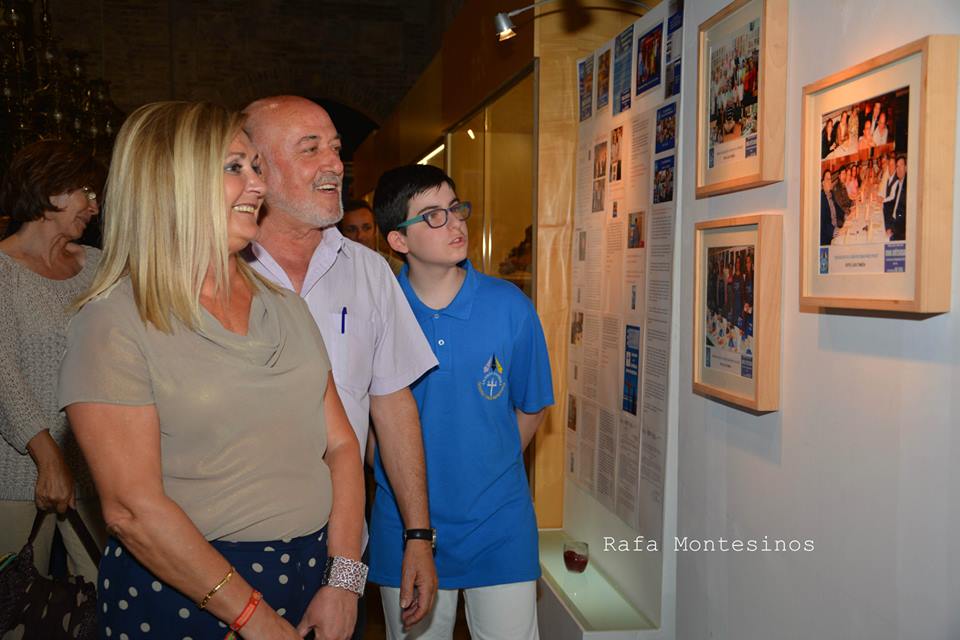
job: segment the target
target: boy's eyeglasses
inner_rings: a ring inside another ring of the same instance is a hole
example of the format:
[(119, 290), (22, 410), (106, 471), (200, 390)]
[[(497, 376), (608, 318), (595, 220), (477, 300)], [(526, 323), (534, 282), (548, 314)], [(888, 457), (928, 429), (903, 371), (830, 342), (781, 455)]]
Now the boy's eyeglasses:
[(399, 224), (397, 228), (404, 228), (416, 223), (423, 221), (431, 228), (440, 228), (446, 225), (448, 221), (449, 214), (453, 214), (459, 221), (466, 221), (470, 216), (472, 208), (470, 202), (461, 202), (448, 208), (438, 208), (432, 209)]

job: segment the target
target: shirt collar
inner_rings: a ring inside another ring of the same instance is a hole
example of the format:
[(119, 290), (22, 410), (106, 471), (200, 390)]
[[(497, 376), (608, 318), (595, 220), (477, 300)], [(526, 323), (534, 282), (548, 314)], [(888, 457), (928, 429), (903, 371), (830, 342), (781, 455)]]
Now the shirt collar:
[[(355, 249), (334, 225), (324, 229), (322, 238), (311, 257), (300, 295), (304, 298), (321, 278), (333, 265), (340, 254), (348, 258), (352, 257)], [(256, 242), (252, 242), (248, 250), (254, 259), (258, 261), (285, 286), (292, 289), (292, 285), (287, 275), (283, 269), (263, 246)]]
[(352, 256), (354, 250), (353, 243), (348, 241), (342, 234), (337, 227), (334, 225), (324, 229), (324, 234), (320, 246), (326, 246), (334, 253), (342, 252), (348, 256)]
[(467, 321), (470, 317), (479, 281), (477, 273), (468, 259), (459, 264), (466, 270), (466, 276), (457, 294), (446, 308), (439, 310), (431, 309), (420, 300), (409, 281), (409, 264), (404, 264), (398, 277), (401, 286), (408, 299), (412, 301), (411, 305), (415, 313), (432, 315), (436, 313)]

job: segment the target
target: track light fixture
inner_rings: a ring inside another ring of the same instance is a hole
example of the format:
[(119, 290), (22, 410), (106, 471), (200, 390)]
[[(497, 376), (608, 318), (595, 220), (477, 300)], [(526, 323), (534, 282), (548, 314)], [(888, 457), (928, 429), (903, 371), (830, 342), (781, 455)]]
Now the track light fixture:
[[(511, 18), (530, 9), (555, 0), (540, 0), (527, 6), (508, 12), (500, 12), (496, 14), (494, 18), (495, 30), (500, 43), (517, 35), (516, 31), (516, 27)], [(646, 2), (634, 0), (620, 0), (628, 4), (647, 7), (651, 6)]]

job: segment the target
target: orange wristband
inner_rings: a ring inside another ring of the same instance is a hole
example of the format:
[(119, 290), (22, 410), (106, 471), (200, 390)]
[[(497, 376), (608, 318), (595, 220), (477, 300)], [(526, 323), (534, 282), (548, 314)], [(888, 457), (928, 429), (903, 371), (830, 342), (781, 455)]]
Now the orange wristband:
[(230, 629), (235, 632), (240, 630), (249, 620), (262, 600), (263, 596), (260, 592), (254, 589), (245, 607), (230, 626)]

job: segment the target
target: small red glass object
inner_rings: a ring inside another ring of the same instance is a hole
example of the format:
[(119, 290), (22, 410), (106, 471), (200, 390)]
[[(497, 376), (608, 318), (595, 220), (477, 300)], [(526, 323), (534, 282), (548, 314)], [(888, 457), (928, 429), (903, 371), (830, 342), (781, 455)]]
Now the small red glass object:
[(564, 544), (563, 556), (565, 565), (568, 571), (579, 573), (584, 572), (589, 562), (589, 553), (587, 543), (581, 542), (569, 542)]

